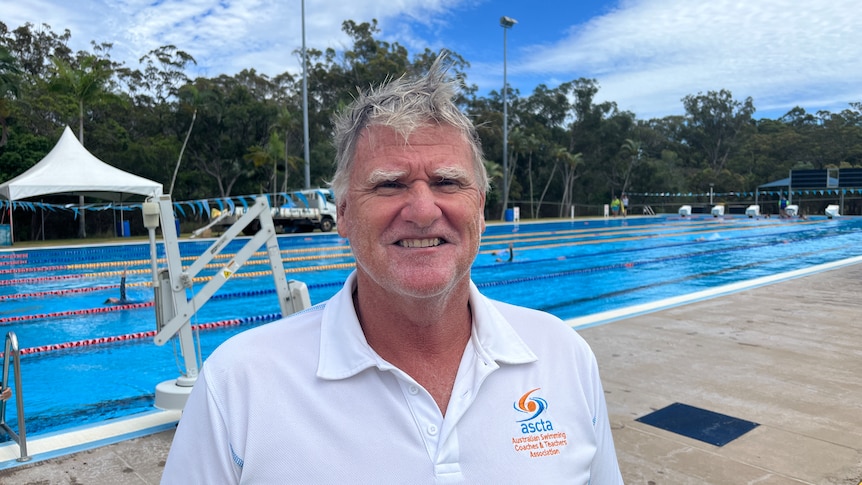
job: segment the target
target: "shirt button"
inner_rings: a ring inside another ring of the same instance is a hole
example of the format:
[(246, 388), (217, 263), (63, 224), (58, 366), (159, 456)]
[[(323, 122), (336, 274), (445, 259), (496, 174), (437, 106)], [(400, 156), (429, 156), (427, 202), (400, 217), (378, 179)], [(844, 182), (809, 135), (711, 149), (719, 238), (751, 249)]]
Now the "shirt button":
[(415, 395), (418, 394), (419, 390), (419, 388), (418, 387), (414, 385), (410, 385), (408, 391), (411, 395)]
[(428, 425), (427, 430), (428, 434), (432, 436), (436, 435), (438, 431), (438, 427), (436, 425), (432, 424), (430, 425)]

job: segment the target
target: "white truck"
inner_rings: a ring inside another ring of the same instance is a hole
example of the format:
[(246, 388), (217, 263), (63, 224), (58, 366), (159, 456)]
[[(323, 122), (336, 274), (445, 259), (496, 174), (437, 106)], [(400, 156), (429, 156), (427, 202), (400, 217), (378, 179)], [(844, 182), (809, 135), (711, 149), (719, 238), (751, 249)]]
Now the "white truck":
[[(279, 206), (271, 209), (272, 218), (277, 230), (284, 232), (310, 232), (317, 228), (322, 232), (329, 232), (335, 227), (337, 220), (336, 207), (333, 192), (329, 189), (308, 189), (284, 194), (280, 194), (276, 197), (287, 196), (287, 200)], [(227, 227), (231, 225), (245, 213), (246, 207), (236, 206), (229, 215), (220, 220), (218, 226)], [(255, 234), (260, 227), (252, 227), (259, 221), (255, 220), (243, 232), (247, 234)], [(212, 215), (214, 219), (222, 215), (215, 209)]]

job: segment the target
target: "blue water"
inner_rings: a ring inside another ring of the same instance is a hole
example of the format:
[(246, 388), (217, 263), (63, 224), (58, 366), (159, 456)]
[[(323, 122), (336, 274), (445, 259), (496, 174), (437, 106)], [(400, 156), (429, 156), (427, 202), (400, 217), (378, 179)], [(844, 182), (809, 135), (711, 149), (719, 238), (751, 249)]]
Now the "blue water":
[[(487, 229), (473, 269), (473, 279), (486, 296), (546, 311), (565, 319), (647, 303), (700, 290), (862, 255), (862, 218), (794, 220), (732, 218), (718, 219), (707, 216), (694, 218), (664, 217), (491, 225)], [(113, 309), (105, 313), (73, 313), (105, 308), (104, 299), (117, 296), (120, 271), (127, 270), (128, 296), (133, 301), (146, 304), (152, 301), (149, 246), (136, 244), (5, 251), (0, 253), (0, 332), (15, 331), (22, 349), (151, 331), (156, 327), (154, 307)], [(28, 435), (32, 436), (153, 409), (155, 384), (179, 376), (179, 365), (173, 342), (159, 348), (150, 338), (31, 353), (22, 357), (22, 384)], [(278, 312), (268, 261), (262, 253), (244, 266), (191, 321), (195, 324), (243, 319), (243, 324), (199, 332), (201, 353), (205, 357), (230, 335), (274, 319)], [(307, 283), (313, 304), (334, 295), (352, 269), (353, 260), (346, 241), (331, 233), (278, 237), (288, 278)], [(192, 241), (180, 245), (187, 266), (210, 245), (211, 241)], [(203, 274), (211, 275), (228, 262), (228, 258), (216, 260)], [(509, 263), (506, 246), (514, 241), (515, 260)], [(236, 253), (244, 240), (230, 244), (223, 253)], [(7, 422), (15, 425), (14, 406), (7, 407)], [(43, 314), (47, 316), (21, 321), (9, 319)], [(199, 290), (206, 282), (199, 282), (192, 291)]]

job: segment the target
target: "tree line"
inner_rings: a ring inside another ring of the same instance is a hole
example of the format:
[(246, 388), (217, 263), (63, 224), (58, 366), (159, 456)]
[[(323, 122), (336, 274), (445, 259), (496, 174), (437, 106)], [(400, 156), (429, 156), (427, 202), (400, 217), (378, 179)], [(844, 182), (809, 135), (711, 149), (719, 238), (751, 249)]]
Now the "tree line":
[[(165, 45), (143, 55), (136, 69), (111, 59), (112, 43), (91, 41), (90, 50), (74, 52), (67, 46), (72, 32), (55, 33), (47, 24), (37, 28), (29, 23), (11, 30), (0, 21), (0, 181), (8, 180), (36, 164), (53, 146), (65, 125), (72, 127), (92, 154), (116, 167), (161, 183), (176, 201), (295, 190), (305, 186), (301, 76), (287, 72), (271, 77), (249, 68), (233, 75), (190, 78), (187, 73), (196, 60), (178, 46)], [(609, 101), (598, 103), (599, 82), (582, 77), (553, 87), (538, 85), (528, 96), (509, 85), (508, 175), (503, 173), (502, 90), (482, 95), (467, 77), (468, 60), (450, 50), (450, 71), (463, 85), (459, 106), (476, 121), (493, 185), (486, 207), (487, 219), (501, 219), (507, 206), (520, 205), (522, 218), (567, 216), (574, 206), (587, 214), (619, 194), (660, 193), (733, 193), (754, 191), (760, 184), (788, 176), (789, 170), (862, 167), (862, 102), (850, 102), (844, 111), (808, 113), (798, 106), (777, 119), (758, 119), (752, 98), (736, 99), (728, 89), (687, 95), (681, 101), (685, 114), (645, 120)], [(429, 49), (412, 54), (401, 44), (383, 41), (376, 21), (359, 23), (347, 19), (341, 26), (353, 44), (343, 51), (308, 48), (308, 117), (311, 186), (324, 186), (334, 170), (334, 149), (331, 143), (332, 114), (350, 102), (357, 92), (390, 77), (423, 72), (439, 54)], [(503, 176), (508, 177), (509, 194), (501, 194)]]

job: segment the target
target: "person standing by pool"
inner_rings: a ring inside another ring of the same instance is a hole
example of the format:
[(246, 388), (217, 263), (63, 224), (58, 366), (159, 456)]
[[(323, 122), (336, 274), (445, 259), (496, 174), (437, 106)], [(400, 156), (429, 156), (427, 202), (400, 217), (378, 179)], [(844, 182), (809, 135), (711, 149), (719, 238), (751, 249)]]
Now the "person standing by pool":
[(628, 197), (624, 192), (622, 195), (621, 201), (622, 213), (623, 217), (626, 217), (627, 215), (629, 205), (629, 201)]
[(611, 203), (611, 212), (613, 217), (616, 217), (619, 213), (621, 209), (621, 203), (620, 199), (616, 196), (614, 196)]
[(483, 210), (489, 184), (475, 127), (453, 102), (457, 85), (447, 77), (442, 55), (420, 79), (399, 78), (359, 96), (335, 122), (337, 169), (331, 184), (338, 202), (338, 233), (350, 241), (357, 266), (340, 291), (328, 301), (283, 320), (240, 333), (219, 347), (206, 361), (185, 407), (165, 467), (162, 483), (571, 483), (622, 484), (595, 357), (585, 341), (561, 320), (547, 313), (493, 301), (479, 293), (470, 276), (485, 226)]

